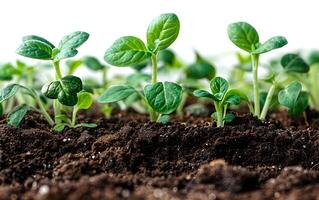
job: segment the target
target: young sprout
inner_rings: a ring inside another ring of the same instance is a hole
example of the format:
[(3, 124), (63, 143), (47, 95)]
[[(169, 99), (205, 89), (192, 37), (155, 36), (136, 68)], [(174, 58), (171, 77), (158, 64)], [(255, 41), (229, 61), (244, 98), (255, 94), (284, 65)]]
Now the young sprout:
[(170, 82), (158, 82), (157, 77), (157, 62), (158, 54), (170, 46), (176, 39), (179, 33), (180, 25), (178, 17), (174, 14), (168, 13), (170, 14), (163, 14), (153, 20), (148, 27), (147, 32), (147, 45), (139, 38), (132, 36), (127, 36), (117, 39), (106, 52), (104, 58), (107, 63), (116, 66), (121, 67), (133, 65), (144, 62), (146, 59), (151, 58), (152, 64), (152, 77), (151, 84), (145, 86), (143, 92), (138, 90), (131, 86), (127, 85), (120, 85), (111, 87), (102, 94), (98, 101), (101, 103), (109, 103), (123, 100), (133, 94), (138, 93), (144, 101), (148, 108), (151, 121), (159, 121), (162, 115), (167, 115), (175, 111), (180, 103), (182, 94), (182, 89), (178, 84)]
[(279, 92), (278, 96), (278, 100), (280, 104), (288, 108), (288, 114), (292, 116), (297, 116), (303, 113), (306, 108), (307, 108), (308, 104), (308, 98), (309, 94), (306, 92), (302, 91), (302, 86), (299, 82), (295, 81), (290, 84), (284, 89)]
[(7, 120), (8, 124), (13, 125), (11, 126), (17, 127), (20, 123), (29, 109), (34, 110), (42, 114), (50, 125), (53, 126), (54, 122), (47, 112), (39, 96), (35, 90), (31, 88), (28, 88), (18, 84), (11, 84), (4, 88), (0, 91), (0, 104), (11, 99), (13, 97), (14, 97), (19, 90), (23, 90), (24, 94), (31, 96), (37, 104), (39, 106), (35, 107), (30, 105), (22, 104), (16, 107), (8, 113)]
[(284, 46), (288, 43), (285, 37), (281, 36), (276, 36), (271, 38), (264, 43), (260, 43), (258, 34), (255, 28), (249, 24), (245, 22), (236, 22), (238, 23), (233, 23), (228, 26), (228, 34), (229, 38), (236, 46), (250, 54), (251, 58), (253, 77), (253, 83), (254, 105), (254, 115), (259, 118), (260, 116), (260, 102), (259, 91), (258, 70), (259, 56), (264, 53), (280, 48)]
[(103, 89), (107, 84), (107, 66), (103, 65), (98, 59), (92, 56), (87, 56), (83, 58), (83, 62), (90, 70), (98, 72), (102, 72), (102, 83), (101, 85)]
[(22, 37), (22, 43), (16, 51), (18, 54), (26, 57), (43, 60), (48, 60), (52, 61), (54, 66), (55, 72), (55, 81), (51, 82), (47, 84), (42, 87), (42, 92), (47, 98), (54, 99), (53, 108), (54, 106), (55, 122), (56, 127), (61, 122), (60, 118), (62, 105), (67, 106), (74, 106), (78, 103), (78, 98), (77, 94), (82, 90), (82, 83), (81, 79), (75, 76), (70, 75), (63, 77), (60, 68), (60, 61), (67, 58), (74, 57), (78, 53), (77, 48), (81, 46), (88, 38), (89, 34), (85, 32), (78, 31), (70, 34), (62, 38), (62, 39), (57, 47), (47, 40), (41, 37), (33, 35)]
[(84, 123), (76, 124), (77, 114), (79, 110), (86, 110), (90, 108), (93, 103), (93, 99), (92, 94), (84, 91), (82, 91), (77, 94), (78, 98), (78, 102), (77, 103), (74, 107), (71, 120), (65, 115), (60, 115), (59, 117), (62, 122), (58, 124), (54, 127), (54, 130), (58, 132), (63, 131), (65, 127), (75, 128), (80, 127), (94, 128), (98, 126), (94, 123)]
[(203, 97), (211, 99), (214, 103), (215, 111), (216, 112), (212, 114), (213, 119), (217, 121), (217, 127), (222, 127), (224, 126), (224, 122), (230, 122), (234, 119), (234, 115), (230, 113), (226, 113), (229, 106), (234, 105), (239, 105), (241, 101), (242, 100), (247, 102), (249, 106), (251, 106), (246, 95), (240, 92), (239, 90), (235, 89), (229, 89), (229, 85), (227, 81), (223, 78), (219, 77), (216, 77), (211, 80), (210, 85), (211, 93), (205, 90), (196, 90), (194, 91), (194, 95), (198, 97)]

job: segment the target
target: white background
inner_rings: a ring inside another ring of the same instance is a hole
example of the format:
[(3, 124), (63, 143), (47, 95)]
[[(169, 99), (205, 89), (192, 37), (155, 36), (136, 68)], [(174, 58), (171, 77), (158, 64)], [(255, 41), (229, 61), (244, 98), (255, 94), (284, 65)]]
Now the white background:
[(229, 40), (227, 34), (227, 25), (232, 22), (241, 21), (246, 21), (253, 25), (259, 33), (262, 42), (272, 36), (283, 35), (288, 39), (289, 44), (278, 52), (287, 52), (300, 48), (314, 48), (318, 46), (319, 28), (319, 4), (314, 0), (297, 1), (293, 0), (266, 0), (262, 1), (256, 0), (198, 0), (194, 1), (186, 0), (115, 0), (111, 1), (103, 0), (55, 0), (51, 1), (43, 0), (0, 0), (0, 9), (1, 34), (0, 41), (0, 62), (13, 61), (21, 57), (15, 54), (15, 49), (19, 45), (22, 35), (34, 34), (45, 37), (56, 45), (62, 36), (77, 30), (85, 31), (90, 33), (90, 39), (79, 50), (79, 56), (83, 55), (92, 54), (102, 59), (105, 51), (117, 37), (128, 35), (135, 35), (145, 40), (145, 33), (149, 22), (155, 17), (162, 13), (173, 12), (179, 16), (181, 24), (181, 29), (179, 37), (172, 47), (185, 61), (193, 61), (193, 49), (198, 49), (203, 55), (213, 55), (238, 50)]

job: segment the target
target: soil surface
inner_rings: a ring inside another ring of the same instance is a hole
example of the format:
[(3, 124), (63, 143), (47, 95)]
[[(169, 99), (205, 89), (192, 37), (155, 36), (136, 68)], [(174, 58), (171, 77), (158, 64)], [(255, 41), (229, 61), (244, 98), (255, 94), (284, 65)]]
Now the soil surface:
[(15, 199), (58, 200), (97, 199), (168, 200), (252, 200), (284, 199), (291, 200), (319, 200), (319, 130), (315, 120), (316, 115), (309, 111), (306, 116), (288, 121), (285, 114), (271, 113), (271, 119), (285, 119), (285, 124), (270, 119), (271, 122), (263, 123), (248, 115), (237, 115), (235, 120), (223, 128), (216, 128), (209, 118), (188, 117), (187, 119), (174, 118), (173, 122), (167, 125), (162, 125), (148, 122), (147, 116), (122, 112), (115, 114), (109, 119), (92, 114), (79, 120), (90, 122), (94, 118), (99, 127), (92, 129), (67, 129), (62, 133), (53, 133), (39, 114), (29, 113), (19, 129), (5, 124), (5, 119), (1, 118), (0, 125), (0, 200)]

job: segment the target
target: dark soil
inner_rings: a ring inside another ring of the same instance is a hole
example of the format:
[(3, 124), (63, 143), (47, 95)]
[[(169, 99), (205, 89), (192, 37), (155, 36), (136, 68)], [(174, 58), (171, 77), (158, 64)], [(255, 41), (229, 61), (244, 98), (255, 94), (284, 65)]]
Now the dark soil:
[(223, 128), (215, 128), (208, 118), (190, 118), (184, 119), (174, 118), (174, 122), (167, 125), (161, 125), (148, 122), (146, 116), (128, 113), (117, 113), (110, 120), (92, 114), (89, 119), (97, 118), (98, 127), (94, 129), (68, 129), (58, 134), (51, 131), (40, 116), (34, 113), (29, 113), (20, 128), (13, 128), (5, 124), (4, 118), (0, 123), (0, 199), (48, 199), (52, 200), (67, 199), (73, 200), (78, 199), (121, 199), (196, 200), (238, 199), (247, 200), (251, 199), (262, 200), (277, 199), (298, 200), (319, 200), (319, 130), (314, 124), (314, 114), (308, 112), (308, 116), (295, 120), (299, 123), (280, 123), (273, 119), (285, 119), (284, 115), (272, 114), (272, 122), (263, 123), (247, 115), (237, 116), (233, 123), (229, 124)]

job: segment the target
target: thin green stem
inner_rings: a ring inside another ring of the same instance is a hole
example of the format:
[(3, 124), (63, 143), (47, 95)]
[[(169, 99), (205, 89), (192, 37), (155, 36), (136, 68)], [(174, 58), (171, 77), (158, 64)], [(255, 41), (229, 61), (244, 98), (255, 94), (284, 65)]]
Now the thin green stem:
[(72, 115), (71, 127), (75, 127), (76, 122), (76, 118), (78, 110), (78, 108), (77, 110), (74, 106), (73, 110)]
[[(157, 82), (157, 54), (152, 54), (151, 58), (152, 62), (152, 84), (158, 83)], [(156, 122), (158, 117), (158, 113), (156, 113), (156, 111), (149, 106), (148, 107), (150, 108), (148, 108), (150, 115), (150, 119), (152, 122)], [(148, 106), (148, 103), (147, 104)]]
[[(53, 106), (55, 118), (55, 123), (57, 124), (61, 122), (61, 120), (56, 118), (56, 116), (62, 115), (61, 114), (61, 106), (58, 101), (58, 100), (54, 99), (56, 100), (53, 100)], [(53, 62), (55, 70), (55, 76), (56, 80), (61, 80), (62, 78), (62, 74), (60, 68), (59, 61), (55, 62)]]
[(261, 120), (265, 120), (267, 113), (269, 109), (270, 104), (272, 100), (272, 98), (274, 94), (276, 88), (276, 84), (274, 82), (270, 88), (267, 95), (266, 100), (263, 107), (261, 114), (259, 118)]
[(183, 110), (187, 99), (187, 95), (188, 96), (186, 92), (184, 92), (182, 96), (182, 98), (181, 102), (176, 111), (176, 112), (178, 116), (182, 116), (183, 114)]
[(41, 100), (38, 95), (34, 92), (34, 95), (33, 95), (40, 109), (41, 113), (45, 118), (50, 125), (51, 126), (53, 126), (55, 123), (47, 112)]
[(220, 106), (217, 102), (214, 101), (214, 104), (215, 110), (217, 114), (217, 127), (223, 127), (223, 112)]
[(252, 67), (253, 73), (253, 81), (254, 99), (254, 110), (255, 110), (254, 114), (257, 118), (258, 117), (260, 116), (260, 100), (259, 93), (258, 76), (258, 67), (259, 57), (260, 56), (251, 54)]
[(158, 55), (154, 54), (151, 56), (152, 64), (152, 84), (158, 83), (157, 82), (157, 56)]

